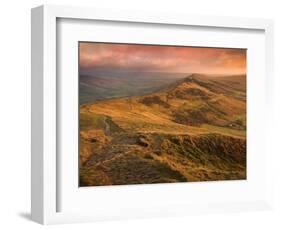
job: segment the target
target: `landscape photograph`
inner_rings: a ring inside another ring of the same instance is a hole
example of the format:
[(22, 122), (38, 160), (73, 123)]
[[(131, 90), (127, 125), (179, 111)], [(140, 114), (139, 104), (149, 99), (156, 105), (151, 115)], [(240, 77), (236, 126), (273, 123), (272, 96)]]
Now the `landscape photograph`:
[(144, 184), (238, 180), (247, 180), (246, 170), (246, 106), (247, 102), (246, 91), (246, 59), (247, 49), (137, 44), (106, 43), (92, 42), (79, 42), (79, 161), (79, 186), (98, 186)]

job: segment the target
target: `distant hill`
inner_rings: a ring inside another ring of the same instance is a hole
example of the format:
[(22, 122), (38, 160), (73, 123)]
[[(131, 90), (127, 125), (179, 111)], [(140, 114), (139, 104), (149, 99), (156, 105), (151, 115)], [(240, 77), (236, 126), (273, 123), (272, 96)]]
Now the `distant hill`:
[(143, 95), (154, 92), (158, 90), (166, 87), (177, 79), (182, 79), (187, 75), (180, 73), (173, 73), (151, 72), (115, 71), (92, 71), (80, 75), (79, 80), (79, 98), (80, 104), (92, 102), (99, 100), (132, 96)]
[[(119, 184), (154, 183), (192, 181), (246, 179), (246, 76), (242, 75), (236, 76), (220, 76), (196, 74), (192, 74), (184, 78), (170, 83), (156, 91), (144, 95), (102, 100), (80, 106), (80, 182), (81, 186)], [(107, 85), (107, 82), (94, 80), (94, 84)], [(116, 84), (122, 84), (117, 81), (111, 83)], [(89, 78), (87, 84), (92, 84)]]

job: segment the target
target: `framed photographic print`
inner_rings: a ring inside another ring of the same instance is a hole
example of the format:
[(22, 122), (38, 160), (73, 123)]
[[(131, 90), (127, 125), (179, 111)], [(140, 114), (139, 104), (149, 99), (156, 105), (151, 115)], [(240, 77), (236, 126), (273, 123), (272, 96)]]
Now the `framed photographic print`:
[(267, 141), (270, 137), (272, 104), (271, 88), (273, 83), (273, 25), (270, 20), (221, 17), (204, 17), (137, 12), (103, 11), (97, 9), (57, 6), (43, 6), (32, 9), (32, 219), (43, 224), (130, 218), (180, 215), (209, 212), (255, 210), (271, 209), (271, 190), (270, 147)]
[(246, 49), (234, 48), (219, 48), (113, 43), (79, 42), (79, 104), (80, 151), (79, 186), (117, 185), (186, 182), (225, 180), (242, 180), (246, 178)]

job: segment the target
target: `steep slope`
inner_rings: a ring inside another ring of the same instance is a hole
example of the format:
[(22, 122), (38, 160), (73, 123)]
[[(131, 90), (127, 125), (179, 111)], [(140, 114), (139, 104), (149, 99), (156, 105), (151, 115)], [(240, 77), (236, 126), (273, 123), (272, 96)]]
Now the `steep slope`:
[(80, 106), (80, 186), (119, 184), (153, 183), (231, 179), (246, 179), (246, 141), (245, 137), (246, 129), (246, 76), (212, 76), (193, 74), (157, 92), (141, 96), (106, 100)]

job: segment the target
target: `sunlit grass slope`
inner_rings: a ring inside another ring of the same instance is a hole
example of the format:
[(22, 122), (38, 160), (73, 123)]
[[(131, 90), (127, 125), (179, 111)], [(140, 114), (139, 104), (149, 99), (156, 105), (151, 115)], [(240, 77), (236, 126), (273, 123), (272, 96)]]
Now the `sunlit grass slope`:
[(213, 76), (193, 74), (183, 79), (178, 81), (156, 92), (147, 95), (105, 100), (81, 105), (80, 110), (80, 186), (103, 185), (175, 182), (241, 179), (246, 179), (246, 76)]

